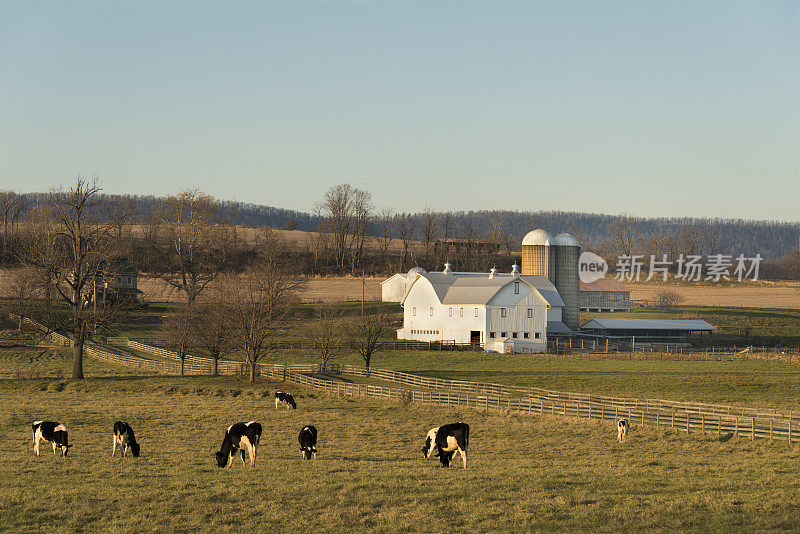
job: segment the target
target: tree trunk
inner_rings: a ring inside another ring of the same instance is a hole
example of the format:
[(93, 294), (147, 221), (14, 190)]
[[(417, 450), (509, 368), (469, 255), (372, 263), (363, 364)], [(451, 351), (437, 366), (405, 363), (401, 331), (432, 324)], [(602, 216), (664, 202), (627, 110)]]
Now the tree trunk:
[(219, 355), (215, 355), (213, 359), (214, 359), (213, 364), (213, 376), (217, 376), (218, 374), (218, 365)]
[(184, 369), (185, 359), (185, 355), (181, 354), (180, 357), (180, 375), (183, 376), (184, 376)]
[(249, 368), (250, 366), (249, 373), (249, 380), (252, 384), (253, 383), (255, 379), (255, 364), (251, 362)]
[(82, 334), (79, 332), (80, 328), (77, 328), (74, 336), (73, 355), (73, 366), (72, 379), (84, 379), (83, 368), (83, 355), (84, 343)]

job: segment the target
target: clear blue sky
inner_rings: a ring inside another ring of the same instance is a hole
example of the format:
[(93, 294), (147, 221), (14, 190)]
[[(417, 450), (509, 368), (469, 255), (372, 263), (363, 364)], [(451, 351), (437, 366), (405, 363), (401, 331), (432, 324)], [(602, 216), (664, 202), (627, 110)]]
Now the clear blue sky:
[(163, 195), (194, 186), (217, 196), (308, 211), (329, 185), (346, 182), (371, 191), (378, 206), (405, 210), (548, 209), (659, 216), (711, 216), (800, 221), (800, 1), (556, 1), (310, 0), (277, 2), (3, 2), (0, 9), (0, 187), (33, 192), (68, 183), (78, 174), (100, 174), (106, 192)]

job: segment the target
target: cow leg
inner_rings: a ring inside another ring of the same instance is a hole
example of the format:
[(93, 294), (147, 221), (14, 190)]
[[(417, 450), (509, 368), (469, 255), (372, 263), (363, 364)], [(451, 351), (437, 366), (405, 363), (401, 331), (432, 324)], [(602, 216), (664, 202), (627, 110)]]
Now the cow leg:
[(56, 453), (57, 445), (55, 441), (52, 442), (53, 448), (53, 452), (55, 456)]
[(35, 439), (34, 442), (34, 450), (37, 457), (41, 456), (40, 455), (40, 441), (39, 439)]
[(113, 458), (115, 455), (117, 443), (117, 440), (115, 434), (113, 437), (112, 456)]
[(275, 400), (275, 406), (276, 410), (278, 409), (279, 401), (279, 400), (277, 397)]
[(128, 445), (123, 441), (121, 445), (121, 447), (122, 457), (124, 458), (129, 447), (129, 445)]

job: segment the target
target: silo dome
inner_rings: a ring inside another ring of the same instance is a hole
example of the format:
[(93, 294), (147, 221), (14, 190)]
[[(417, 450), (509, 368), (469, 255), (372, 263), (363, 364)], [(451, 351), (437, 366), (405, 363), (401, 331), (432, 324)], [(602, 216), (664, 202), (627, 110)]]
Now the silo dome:
[(541, 245), (548, 246), (552, 244), (553, 240), (553, 236), (546, 231), (542, 229), (537, 229), (530, 232), (523, 238), (522, 243), (523, 246), (532, 246)]
[(419, 274), (428, 272), (426, 270), (420, 267), (416, 266), (409, 270), (407, 274), (407, 278), (409, 282), (413, 282), (417, 278)]
[(576, 247), (580, 246), (576, 238), (570, 234), (566, 233), (562, 233), (555, 236), (551, 242), (551, 245), (558, 246), (571, 246)]

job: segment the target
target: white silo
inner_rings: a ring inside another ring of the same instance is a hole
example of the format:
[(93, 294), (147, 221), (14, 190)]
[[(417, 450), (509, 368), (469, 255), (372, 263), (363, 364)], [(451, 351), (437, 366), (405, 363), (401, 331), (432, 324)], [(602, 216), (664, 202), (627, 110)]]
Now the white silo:
[(551, 278), (565, 304), (562, 315), (564, 324), (572, 330), (577, 330), (579, 319), (579, 293), (580, 289), (579, 268), (580, 245), (576, 238), (566, 232), (556, 235), (551, 244), (551, 254), (555, 259), (554, 278)]

